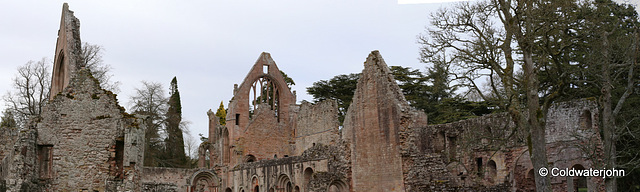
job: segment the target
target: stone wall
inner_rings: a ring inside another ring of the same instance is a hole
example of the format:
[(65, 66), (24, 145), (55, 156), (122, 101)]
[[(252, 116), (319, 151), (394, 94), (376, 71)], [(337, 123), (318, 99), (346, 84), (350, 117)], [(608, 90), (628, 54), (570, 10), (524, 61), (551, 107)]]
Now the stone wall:
[(26, 129), (19, 130), (18, 138), (10, 154), (5, 157), (3, 161), (3, 165), (9, 165), (5, 168), (2, 169), (6, 171), (6, 175), (4, 178), (6, 185), (6, 191), (10, 192), (25, 191), (39, 191), (43, 188), (39, 185), (36, 157), (36, 142), (37, 132), (35, 128), (35, 124), (31, 121)]
[(81, 51), (80, 26), (80, 22), (74, 15), (73, 11), (70, 11), (67, 3), (63, 4), (60, 26), (58, 33), (58, 37), (55, 51), (54, 62), (50, 92), (50, 100), (58, 93), (62, 91), (66, 88), (76, 71), (82, 68), (81, 63)]
[(157, 191), (178, 192), (187, 191), (189, 178), (195, 171), (191, 169), (165, 168), (157, 167), (144, 167), (143, 171), (142, 182), (143, 184), (142, 191)]
[[(414, 132), (412, 136), (417, 149), (412, 151), (439, 156), (452, 176), (447, 182), (457, 184), (449, 187), (466, 188), (533, 190), (533, 174), (537, 174), (531, 163), (527, 143), (528, 131), (517, 128), (507, 113), (499, 113), (451, 123), (438, 125), (431, 125), (426, 129)], [(595, 102), (583, 99), (573, 101), (556, 103), (551, 106), (546, 117), (547, 152), (549, 167), (570, 168), (577, 166), (588, 168), (598, 168), (602, 157), (601, 144), (597, 123), (597, 110)], [(572, 189), (574, 178), (552, 177), (552, 186), (554, 190), (565, 191)], [(589, 178), (589, 190), (598, 191), (602, 186), (602, 178)], [(429, 186), (426, 182), (418, 183), (420, 187)]]
[(339, 132), (338, 111), (337, 102), (333, 100), (326, 100), (316, 104), (312, 104), (303, 100), (298, 113), (296, 113), (295, 136), (295, 151), (293, 155), (301, 155), (304, 150), (312, 147), (316, 144), (323, 143), (321, 144), (329, 145), (336, 144), (339, 138)]
[[(141, 179), (144, 145), (144, 131), (145, 127), (142, 120), (124, 112), (124, 108), (120, 107), (114, 94), (99, 87), (98, 81), (92, 77), (88, 70), (84, 69), (78, 72), (64, 91), (56, 95), (52, 101), (44, 108), (37, 126), (38, 137), (36, 142), (38, 149), (38, 158), (40, 169), (40, 179), (48, 190), (56, 191), (67, 190), (91, 190), (104, 191), (110, 188), (121, 190), (141, 190)], [(107, 185), (111, 183), (121, 185), (113, 187)]]
[(300, 156), (296, 156), (252, 162), (240, 164), (230, 171), (233, 179), (233, 185), (227, 187), (232, 191), (252, 191), (257, 188), (261, 191), (300, 191), (327, 191), (331, 185), (343, 185), (343, 191), (348, 190), (347, 186), (350, 168), (348, 151), (345, 145), (326, 145), (319, 143), (303, 152)]
[(401, 156), (400, 146), (402, 142), (401, 133), (412, 127), (426, 127), (427, 117), (423, 112), (419, 112), (409, 106), (390, 72), (388, 67), (378, 51), (373, 51), (366, 60), (363, 71), (354, 94), (353, 100), (345, 116), (342, 138), (351, 145), (352, 181), (353, 191), (405, 191), (404, 177), (403, 160)]

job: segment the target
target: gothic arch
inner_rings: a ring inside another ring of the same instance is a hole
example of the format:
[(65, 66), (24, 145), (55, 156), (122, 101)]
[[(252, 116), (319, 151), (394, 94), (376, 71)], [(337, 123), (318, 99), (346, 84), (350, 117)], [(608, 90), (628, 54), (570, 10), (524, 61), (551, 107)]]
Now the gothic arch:
[(347, 192), (348, 190), (348, 188), (345, 182), (339, 180), (335, 180), (329, 185), (328, 190), (330, 192)]
[(191, 191), (197, 192), (202, 191), (204, 191), (217, 192), (220, 185), (220, 180), (214, 173), (210, 171), (205, 169), (201, 169), (194, 173), (191, 177), (189, 181)]
[(280, 107), (280, 101), (283, 85), (270, 74), (263, 74), (258, 76), (251, 81), (250, 87), (245, 94), (247, 94), (248, 108), (249, 113), (248, 115), (251, 120), (253, 115), (257, 109), (259, 104), (263, 104), (265, 103), (270, 106), (270, 110), (274, 110), (276, 117), (279, 117)]
[(293, 192), (294, 188), (293, 189), (294, 184), (292, 183), (290, 178), (289, 176), (285, 174), (281, 174), (278, 178), (276, 185), (276, 192)]

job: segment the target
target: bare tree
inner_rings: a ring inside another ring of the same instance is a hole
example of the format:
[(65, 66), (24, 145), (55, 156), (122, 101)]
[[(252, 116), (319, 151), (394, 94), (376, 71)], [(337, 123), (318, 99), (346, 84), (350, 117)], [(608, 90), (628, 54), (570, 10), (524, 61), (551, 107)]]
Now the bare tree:
[[(466, 2), (459, 3), (453, 8), (444, 8), (432, 15), (431, 23), (434, 27), (428, 30), (428, 34), (420, 37), (419, 41), (423, 44), (422, 53), (423, 61), (430, 62), (442, 60), (451, 65), (457, 82), (462, 86), (469, 88), (472, 94), (486, 101), (495, 101), (502, 109), (507, 111), (518, 128), (528, 132), (528, 145), (531, 152), (531, 160), (535, 170), (548, 166), (545, 145), (545, 117), (551, 104), (567, 85), (562, 67), (569, 64), (563, 51), (569, 46), (566, 42), (571, 42), (572, 34), (562, 33), (576, 31), (571, 29), (576, 21), (571, 22), (570, 13), (575, 4), (572, 0), (544, 1), (514, 0), (488, 0), (470, 3)], [(549, 178), (535, 174), (536, 191), (551, 191), (551, 183)], [(542, 72), (554, 74), (554, 79), (546, 82), (550, 85), (541, 86), (537, 76)], [(490, 86), (489, 93), (484, 92), (478, 80), (486, 80)]]
[(3, 98), (6, 103), (9, 110), (13, 113), (18, 124), (21, 128), (25, 125), (30, 117), (40, 115), (44, 106), (49, 98), (49, 91), (51, 84), (51, 77), (49, 65), (51, 62), (44, 58), (38, 62), (30, 61), (19, 67), (17, 73), (13, 79), (13, 92), (10, 91), (5, 94)]
[(145, 150), (145, 158), (144, 166), (157, 166), (162, 159), (158, 158), (161, 154), (163, 145), (162, 142), (164, 131), (163, 127), (166, 113), (168, 106), (168, 99), (161, 83), (142, 81), (143, 87), (135, 89), (135, 95), (130, 97), (130, 110), (134, 113), (149, 116), (146, 119), (147, 128), (145, 132)]
[(111, 65), (104, 63), (102, 57), (104, 50), (102, 46), (85, 42), (82, 47), (81, 58), (81, 64), (87, 68), (91, 71), (93, 76), (100, 82), (101, 87), (105, 89), (113, 92), (117, 94), (120, 92), (120, 81), (112, 81), (113, 74), (108, 73), (112, 70)]

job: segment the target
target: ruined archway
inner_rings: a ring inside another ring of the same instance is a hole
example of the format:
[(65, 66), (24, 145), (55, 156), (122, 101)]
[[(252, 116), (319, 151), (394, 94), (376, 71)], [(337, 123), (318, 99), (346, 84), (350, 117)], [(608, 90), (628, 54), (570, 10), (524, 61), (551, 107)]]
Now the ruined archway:
[(314, 171), (313, 170), (311, 167), (308, 167), (304, 170), (303, 175), (303, 186), (308, 186), (311, 179)]
[(290, 179), (286, 174), (281, 174), (278, 178), (276, 185), (276, 191), (279, 192), (293, 192), (293, 184)]
[(208, 170), (202, 170), (198, 171), (194, 173), (190, 180), (190, 187), (191, 191), (196, 192), (218, 192), (219, 182), (219, 180), (217, 176), (212, 172)]
[[(583, 176), (578, 177), (579, 176), (574, 177), (570, 177), (566, 179), (573, 181), (572, 182), (568, 182), (569, 185), (568, 188), (570, 191), (577, 191), (575, 192), (584, 191), (588, 191), (587, 180), (587, 178)], [(584, 166), (583, 166), (580, 164), (576, 164), (572, 166), (572, 169), (577, 170), (585, 170)]]
[(348, 191), (348, 187), (347, 186), (344, 182), (337, 180), (335, 181), (333, 181), (329, 186), (328, 191), (331, 192), (346, 192)]

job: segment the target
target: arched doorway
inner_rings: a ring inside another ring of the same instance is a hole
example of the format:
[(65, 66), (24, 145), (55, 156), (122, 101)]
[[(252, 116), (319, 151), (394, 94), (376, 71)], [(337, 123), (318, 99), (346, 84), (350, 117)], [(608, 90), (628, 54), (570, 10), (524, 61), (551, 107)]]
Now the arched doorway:
[[(574, 186), (568, 186), (568, 187), (571, 191), (580, 192), (584, 191), (588, 191), (587, 180), (587, 178), (583, 176), (579, 177), (575, 177), (567, 178), (572, 180), (572, 182), (568, 182), (568, 184), (572, 184)], [(577, 170), (585, 170), (585, 169), (582, 165), (578, 164), (572, 166), (572, 169)]]
[(293, 192), (293, 185), (291, 181), (287, 175), (283, 174), (279, 176), (278, 179), (276, 187), (276, 191), (279, 192)]
[(218, 192), (219, 182), (219, 181), (217, 177), (213, 172), (206, 170), (202, 170), (195, 172), (191, 179), (190, 184), (191, 191), (196, 192)]

